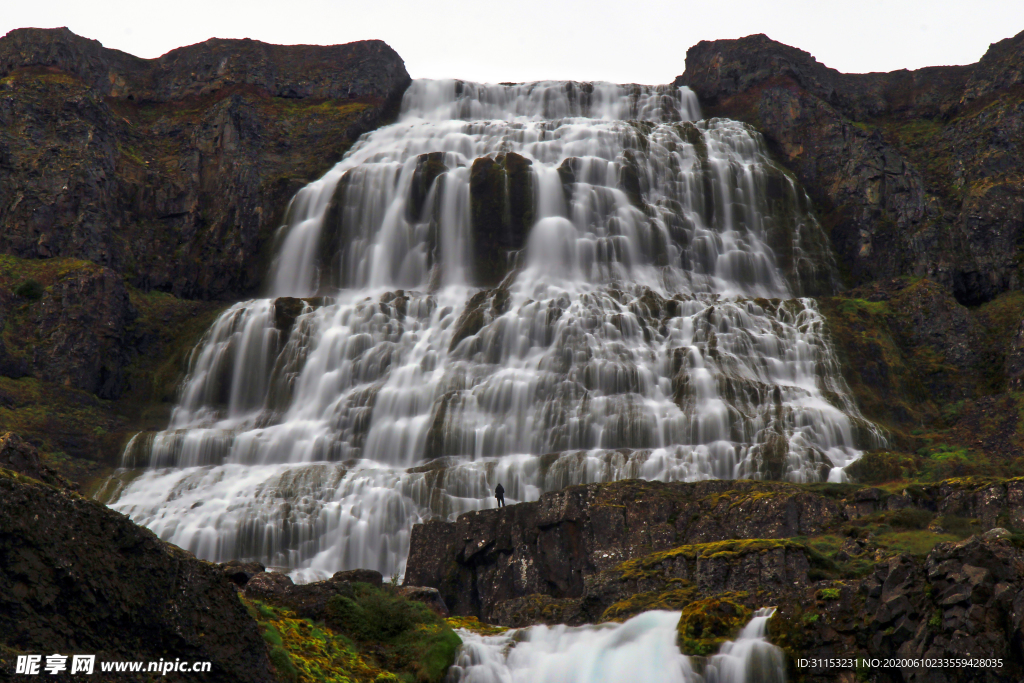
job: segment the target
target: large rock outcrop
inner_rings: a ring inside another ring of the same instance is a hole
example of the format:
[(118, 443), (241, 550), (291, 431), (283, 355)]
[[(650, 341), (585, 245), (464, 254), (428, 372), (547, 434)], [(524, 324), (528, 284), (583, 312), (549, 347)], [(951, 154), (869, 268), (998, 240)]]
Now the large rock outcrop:
[(210, 40), (146, 61), (108, 48), (63, 29), (17, 29), (0, 38), (0, 407), (0, 431), (16, 431), (69, 477), (84, 483), (98, 474), (97, 460), (113, 464), (131, 432), (165, 426), (185, 357), (223, 303), (257, 293), (267, 270), (274, 237), (293, 193), (336, 163), (360, 135), (393, 117), (410, 80), (399, 56), (380, 40), (333, 46), (275, 46), (249, 40)]
[[(961, 541), (938, 544), (925, 558), (902, 554), (881, 563), (864, 578), (803, 587), (781, 602), (777, 614), (768, 622), (769, 637), (788, 652), (791, 661), (790, 676), (796, 682), (855, 680), (855, 669), (820, 666), (822, 658), (848, 658), (906, 659), (908, 667), (868, 670), (869, 680), (882, 682), (931, 683), (1018, 681), (1024, 674), (1020, 643), (1024, 642), (1024, 574), (1021, 570), (1024, 553), (1003, 529)], [(795, 667), (792, 662), (798, 657), (813, 660), (809, 667)], [(961, 660), (966, 663), (939, 665), (935, 660)]]
[(757, 126), (786, 165), (793, 169), (825, 213), (825, 221), (841, 261), (855, 283), (903, 274), (929, 276), (950, 289), (962, 303), (979, 303), (1021, 285), (1017, 267), (1020, 237), (1024, 232), (1024, 189), (1018, 172), (1024, 162), (1018, 141), (1023, 124), (1020, 87), (1024, 62), (1024, 33), (993, 45), (979, 63), (968, 66), (930, 68), (881, 74), (842, 74), (819, 63), (808, 53), (776, 42), (763, 35), (700, 43), (688, 50), (685, 71), (676, 81), (695, 90), (707, 114), (737, 118)]
[[(159, 540), (153, 533), (132, 523), (128, 518), (97, 503), (7, 471), (0, 471), (0, 657), (4, 674), (11, 674), (16, 654), (96, 654), (98, 661), (156, 661), (168, 657), (213, 663), (209, 674), (189, 673), (180, 680), (273, 682), (266, 646), (245, 606), (237, 598), (234, 586), (216, 565), (200, 561), (185, 551)], [(103, 674), (105, 680), (136, 680), (129, 675)]]
[[(515, 628), (538, 623), (580, 624), (624, 619), (648, 609), (673, 609), (699, 620), (705, 610), (724, 603), (746, 612), (776, 604), (780, 611), (769, 623), (772, 641), (787, 650), (793, 681), (855, 680), (856, 671), (796, 666), (797, 658), (955, 657), (1004, 660), (1001, 670), (987, 664), (983, 669), (927, 667), (872, 671), (870, 680), (938, 683), (1018, 680), (1024, 669), (1020, 646), (1024, 632), (1019, 595), (1024, 588), (1024, 553), (1021, 538), (1001, 527), (1024, 528), (1024, 478), (1006, 480), (958, 479), (927, 486), (910, 486), (898, 494), (856, 485), (794, 485), (751, 482), (664, 483), (633, 481), (574, 487), (543, 495), (538, 502), (465, 514), (455, 522), (433, 521), (414, 527), (405, 581), (437, 587), (454, 614), (474, 616)], [(958, 528), (959, 542), (939, 524)]]
[(394, 113), (410, 80), (398, 55), (380, 40), (336, 46), (273, 46), (249, 40), (213, 40), (173, 51), (156, 60), (138, 59), (62, 30), (20, 29), (0, 38), (0, 201), (0, 251), (25, 258), (76, 257), (111, 268), (141, 290), (158, 289), (189, 298), (238, 297), (257, 288), (266, 269), (265, 254), (291, 194), (335, 163), (356, 138)]
[(572, 487), (543, 495), (538, 502), (464, 514), (455, 522), (431, 521), (413, 528), (405, 583), (438, 588), (453, 614), (489, 619), (518, 611), (501, 603), (538, 596), (584, 601), (584, 613), (576, 621), (599, 617), (605, 607), (631, 593), (655, 590), (656, 586), (609, 584), (611, 571), (643, 556), (689, 546), (741, 541), (737, 547), (706, 553), (707, 548), (681, 552), (659, 560), (675, 567), (667, 576), (699, 582), (697, 576), (715, 576), (707, 585), (717, 591), (754, 590), (768, 584), (756, 580), (760, 570), (737, 579), (709, 559), (719, 551), (742, 555), (748, 551), (779, 550), (778, 567), (789, 567), (778, 576), (807, 570), (807, 564), (791, 558), (802, 551), (789, 545), (743, 546), (742, 540), (761, 541), (834, 533), (848, 521), (886, 510), (920, 508), (936, 514), (975, 518), (986, 528), (1001, 524), (1024, 527), (1024, 480), (1016, 479), (1008, 483), (972, 484), (970, 480), (941, 484), (896, 497), (877, 489), (848, 486), (804, 487), (782, 483), (709, 481), (691, 484), (632, 481)]

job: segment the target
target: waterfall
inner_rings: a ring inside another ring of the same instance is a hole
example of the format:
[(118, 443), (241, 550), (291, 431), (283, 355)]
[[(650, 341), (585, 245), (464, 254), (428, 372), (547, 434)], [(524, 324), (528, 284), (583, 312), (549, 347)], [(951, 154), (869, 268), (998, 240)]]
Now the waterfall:
[(679, 612), (655, 611), (643, 613), (623, 623), (608, 623), (583, 627), (537, 626), (493, 636), (481, 636), (465, 630), (459, 631), (463, 644), (448, 675), (449, 683), (631, 683), (785, 683), (785, 657), (783, 651), (766, 641), (767, 622), (774, 609), (759, 609), (734, 642), (725, 642), (719, 653), (709, 658), (688, 657), (680, 653), (676, 643)]
[(685, 88), (578, 83), (483, 85), (454, 81), (417, 81), (406, 92), (398, 122), (363, 136), (330, 172), (295, 195), (277, 237), (268, 298), (235, 304), (218, 318), (195, 349), (167, 430), (137, 435), (124, 451), (123, 466), (97, 496), (167, 540), (211, 560), (252, 559), (293, 571), (299, 581), (358, 566), (401, 574), (413, 523), (491, 506), (498, 481), (512, 504), (573, 484), (640, 478), (670, 481), (744, 477), (806, 481), (843, 480), (842, 468), (883, 438), (853, 404), (812, 296), (834, 289), (833, 258), (805, 194), (768, 156), (758, 133), (736, 121), (700, 118), (695, 96)]

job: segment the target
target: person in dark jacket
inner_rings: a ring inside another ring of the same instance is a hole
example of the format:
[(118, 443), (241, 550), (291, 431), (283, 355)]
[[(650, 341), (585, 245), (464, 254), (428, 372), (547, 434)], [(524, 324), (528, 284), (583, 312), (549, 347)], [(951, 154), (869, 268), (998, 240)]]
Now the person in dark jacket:
[(495, 490), (495, 496), (498, 502), (498, 508), (505, 506), (504, 499), (504, 489), (499, 482)]

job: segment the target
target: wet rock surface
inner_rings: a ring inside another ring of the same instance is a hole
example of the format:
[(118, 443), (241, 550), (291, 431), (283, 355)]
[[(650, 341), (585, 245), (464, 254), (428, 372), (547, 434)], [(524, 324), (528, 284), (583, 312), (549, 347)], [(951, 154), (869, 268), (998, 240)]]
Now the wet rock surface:
[(484, 286), (492, 286), (500, 282), (511, 268), (510, 254), (526, 246), (526, 237), (534, 222), (533, 183), (530, 167), (533, 162), (518, 154), (510, 152), (494, 158), (482, 157), (475, 160), (471, 169), (470, 192), (472, 213), (475, 283)]
[[(127, 518), (81, 496), (0, 472), (0, 634), (2, 669), (7, 675), (17, 653), (95, 654), (99, 660), (158, 660), (169, 655), (195, 661), (211, 661), (213, 670), (209, 674), (191, 673), (187, 680), (224, 681), (274, 681), (262, 638), (228, 580), (218, 568), (158, 539), (153, 533), (130, 522)], [(106, 680), (136, 680), (111, 674)]]

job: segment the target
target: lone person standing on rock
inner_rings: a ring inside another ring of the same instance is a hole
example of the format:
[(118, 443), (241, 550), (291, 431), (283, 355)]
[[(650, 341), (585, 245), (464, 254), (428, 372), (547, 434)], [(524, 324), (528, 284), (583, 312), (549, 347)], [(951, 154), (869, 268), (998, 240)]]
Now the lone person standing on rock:
[(498, 508), (505, 506), (504, 499), (504, 489), (499, 482), (495, 490), (495, 496), (498, 502)]

